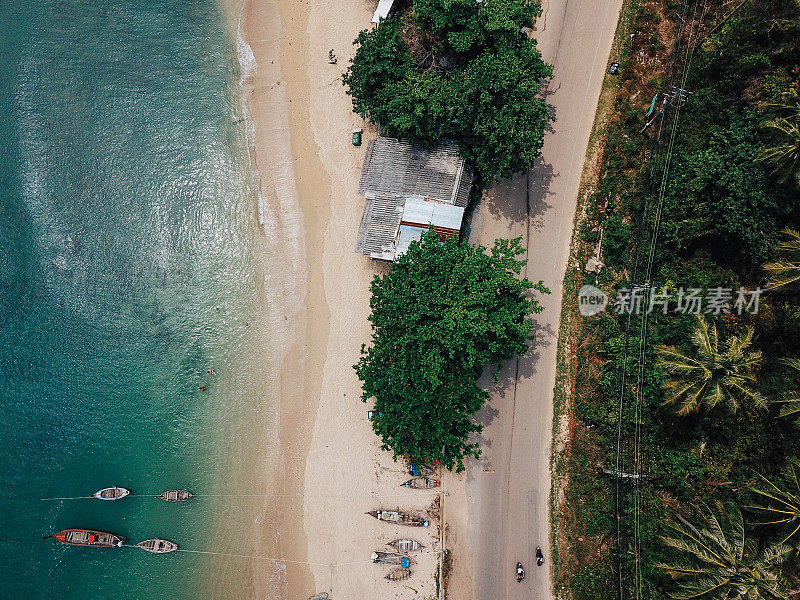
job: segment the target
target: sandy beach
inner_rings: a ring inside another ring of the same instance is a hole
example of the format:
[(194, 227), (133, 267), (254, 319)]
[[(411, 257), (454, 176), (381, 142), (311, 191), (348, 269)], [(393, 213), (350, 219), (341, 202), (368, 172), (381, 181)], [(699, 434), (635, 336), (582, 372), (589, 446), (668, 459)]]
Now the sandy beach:
[[(255, 125), (254, 159), (261, 178), (262, 208), (265, 231), (285, 261), (285, 272), (268, 284), (285, 296), (284, 339), (280, 385), (280, 441), (282, 458), (275, 492), (284, 499), (267, 505), (256, 555), (283, 557), (287, 565), (281, 573), (255, 564), (254, 597), (304, 599), (326, 590), (334, 598), (434, 598), (439, 533), (436, 521), (427, 529), (391, 526), (363, 513), (377, 508), (401, 508), (423, 513), (437, 494), (400, 487), (407, 477), (402, 466), (379, 448), (379, 440), (372, 432), (353, 365), (358, 361), (361, 345), (369, 341), (369, 282), (382, 269), (353, 251), (364, 200), (356, 191), (367, 141), (377, 135), (353, 111), (340, 79), (354, 51), (352, 42), (360, 30), (368, 27), (376, 3), (366, 0), (338, 0), (334, 2), (299, 2), (295, 0), (248, 0), (243, 15), (242, 32), (258, 62), (258, 69), (245, 88), (249, 113)], [(372, 564), (370, 554), (399, 536), (417, 539), (425, 548), (413, 554), (412, 578), (396, 584), (383, 579), (391, 568)], [(364, 145), (358, 148), (351, 145), (352, 127), (364, 127)], [(339, 62), (332, 66), (327, 59), (332, 48)]]

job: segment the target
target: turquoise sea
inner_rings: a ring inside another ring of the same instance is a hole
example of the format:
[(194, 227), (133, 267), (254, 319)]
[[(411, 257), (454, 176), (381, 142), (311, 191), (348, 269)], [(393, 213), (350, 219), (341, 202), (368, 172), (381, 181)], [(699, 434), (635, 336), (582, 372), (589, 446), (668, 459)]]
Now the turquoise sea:
[[(156, 556), (134, 548), (104, 550), (67, 547), (40, 538), (68, 527), (90, 527), (122, 534), (134, 543), (153, 536), (174, 540), (184, 549), (249, 555), (263, 499), (225, 496), (246, 485), (248, 494), (268, 492), (258, 483), (268, 465), (274, 408), (269, 406), (269, 340), (262, 323), (271, 315), (263, 291), (269, 242), (259, 230), (257, 200), (249, 170), (240, 96), (235, 26), (214, 0), (0, 0), (0, 324), (0, 599), (245, 598), (252, 595), (252, 567), (249, 559), (187, 553)], [(84, 496), (109, 485), (129, 487), (136, 496), (115, 502), (41, 499)], [(146, 497), (173, 488), (188, 488), (199, 496), (183, 505)]]

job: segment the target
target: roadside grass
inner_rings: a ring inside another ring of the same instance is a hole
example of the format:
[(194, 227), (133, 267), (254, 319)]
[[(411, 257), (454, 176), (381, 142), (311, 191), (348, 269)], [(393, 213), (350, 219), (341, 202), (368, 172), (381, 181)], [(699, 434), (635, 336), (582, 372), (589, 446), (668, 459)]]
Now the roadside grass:
[(640, 127), (641, 97), (649, 99), (661, 85), (658, 63), (649, 53), (641, 53), (645, 46), (663, 56), (671, 30), (658, 11), (663, 10), (662, 3), (645, 3), (640, 0), (624, 0), (608, 63), (620, 62), (620, 76), (605, 75), (584, 163), (574, 221), (571, 248), (564, 280), (554, 397), (553, 442), (551, 459), (552, 485), (550, 512), (555, 596), (561, 599), (573, 598), (583, 600), (606, 598), (614, 585), (608, 532), (612, 530), (613, 497), (610, 485), (598, 474), (597, 467), (608, 459), (590, 431), (575, 415), (575, 404), (596, 396), (602, 362), (599, 356), (601, 346), (600, 321), (583, 319), (577, 311), (577, 293), (584, 283), (601, 284), (613, 277), (609, 268), (598, 276), (584, 272), (583, 268), (599, 242), (598, 224), (606, 220), (605, 210), (612, 201), (611, 190), (625, 188), (636, 190), (646, 155), (646, 138), (634, 135)]

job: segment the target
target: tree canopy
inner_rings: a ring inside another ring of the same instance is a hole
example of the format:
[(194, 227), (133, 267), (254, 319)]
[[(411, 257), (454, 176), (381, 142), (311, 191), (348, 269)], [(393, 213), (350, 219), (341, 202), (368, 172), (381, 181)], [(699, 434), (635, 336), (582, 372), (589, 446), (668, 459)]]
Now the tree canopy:
[(487, 366), (493, 365), (499, 369), (501, 362), (526, 353), (533, 326), (532, 314), (541, 312), (541, 306), (529, 291), (550, 292), (543, 286), (518, 277), (525, 262), (517, 258), (524, 253), (520, 240), (497, 240), (491, 250), (459, 242), (453, 238), (441, 243), (437, 234), (429, 231), (392, 265), (384, 276), (376, 276), (371, 285), (371, 304), (372, 342), (369, 348), (363, 347), (361, 359), (355, 368), (363, 386), (362, 400), (375, 399), (374, 431), (382, 438), (384, 449), (391, 449), (396, 456), (422, 462), (441, 461), (447, 468), (463, 470), (463, 458), (481, 454), (477, 444), (468, 440), (470, 435), (483, 429), (470, 418), (489, 400), (489, 393), (478, 386), (477, 380)]
[(361, 32), (355, 41), (357, 52), (343, 79), (353, 100), (354, 112), (379, 124), (391, 135), (428, 144), (446, 136), (459, 140), (462, 156), (473, 162), (487, 182), (507, 178), (530, 167), (541, 150), (545, 129), (552, 119), (548, 106), (539, 96), (541, 81), (552, 74), (552, 67), (544, 62), (534, 40), (523, 33), (523, 28), (533, 26), (541, 5), (524, 0), (487, 0), (479, 4), (473, 0), (416, 0), (407, 14), (381, 22), (376, 29)]

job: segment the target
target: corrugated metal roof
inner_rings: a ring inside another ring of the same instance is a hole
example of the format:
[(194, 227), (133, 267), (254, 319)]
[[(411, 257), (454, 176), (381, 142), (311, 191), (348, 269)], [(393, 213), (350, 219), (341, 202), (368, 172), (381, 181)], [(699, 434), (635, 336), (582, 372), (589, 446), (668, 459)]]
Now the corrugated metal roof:
[(463, 220), (464, 208), (419, 197), (410, 197), (405, 200), (402, 218), (402, 222), (418, 224), (424, 227), (430, 225), (459, 231)]
[(399, 231), (395, 246), (395, 258), (400, 256), (408, 251), (409, 245), (414, 241), (419, 241), (426, 230), (426, 227), (411, 226), (403, 224), (399, 226)]
[[(358, 192), (365, 196), (366, 202), (357, 240), (356, 251), (375, 258), (390, 260), (406, 251), (409, 243), (415, 239), (431, 224), (445, 237), (459, 231), (471, 188), (473, 170), (458, 156), (456, 142), (445, 140), (430, 148), (396, 139), (382, 136), (368, 145)], [(401, 235), (401, 217), (403, 222), (422, 225), (418, 235), (410, 230)]]
[(458, 155), (456, 142), (449, 140), (443, 140), (431, 148), (401, 140), (381, 136), (369, 145), (362, 173), (359, 191), (362, 195), (386, 193), (391, 193), (403, 196), (419, 196), (428, 197), (460, 206), (466, 206), (469, 198), (473, 171)]

